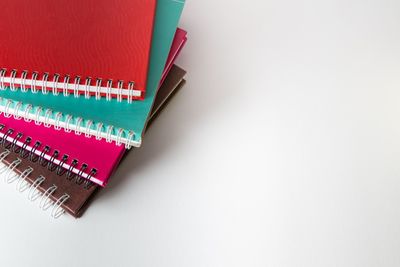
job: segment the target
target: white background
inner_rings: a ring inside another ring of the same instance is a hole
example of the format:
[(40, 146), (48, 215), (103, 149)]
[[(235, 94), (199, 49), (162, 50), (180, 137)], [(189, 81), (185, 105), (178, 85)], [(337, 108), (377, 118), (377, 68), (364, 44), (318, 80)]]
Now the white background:
[(189, 42), (177, 63), (188, 71), (187, 83), (149, 131), (142, 148), (131, 153), (116, 174), (108, 188), (100, 194), (81, 220), (65, 216), (55, 221), (10, 186), (4, 183), (0, 187), (0, 266), (230, 266), (400, 266), (400, 104), (400, 2), (396, 0), (261, 0), (249, 1), (227, 0), (211, 1), (187, 1), (181, 24), (189, 33)]

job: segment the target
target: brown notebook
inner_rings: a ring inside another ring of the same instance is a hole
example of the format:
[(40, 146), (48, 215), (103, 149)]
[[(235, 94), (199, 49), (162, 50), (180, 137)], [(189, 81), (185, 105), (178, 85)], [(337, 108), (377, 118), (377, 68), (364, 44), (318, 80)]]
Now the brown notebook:
[[(0, 161), (4, 164), (0, 168), (0, 173), (2, 173), (7, 183), (15, 184), (19, 192), (27, 192), (29, 201), (39, 201), (39, 207), (44, 210), (51, 209), (51, 215), (56, 218), (62, 215), (66, 211), (76, 218), (80, 217), (87, 208), (96, 192), (100, 190), (101, 187), (70, 173), (47, 161), (43, 160), (38, 160), (31, 156), (29, 152), (1, 139), (0, 140)], [(186, 72), (174, 64), (163, 84), (160, 88), (155, 100), (149, 125), (156, 117), (163, 107), (168, 101), (185, 83), (184, 77)]]

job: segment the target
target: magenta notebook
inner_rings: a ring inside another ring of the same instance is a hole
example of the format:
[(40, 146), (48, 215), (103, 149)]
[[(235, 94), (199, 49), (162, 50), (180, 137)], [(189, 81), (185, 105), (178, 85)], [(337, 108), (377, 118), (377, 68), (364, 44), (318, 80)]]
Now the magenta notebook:
[[(95, 137), (86, 137), (85, 134), (78, 135), (56, 130), (52, 128), (48, 128), (43, 125), (37, 125), (34, 121), (29, 122), (17, 117), (8, 117), (0, 116), (0, 124), (4, 125), (0, 132), (0, 142), (8, 141), (11, 145), (21, 147), (30, 152), (30, 156), (38, 159), (42, 158), (51, 162), (55, 165), (59, 166), (95, 183), (101, 186), (105, 186), (125, 152), (125, 147), (106, 142), (105, 140), (96, 140)], [(178, 29), (176, 34), (174, 40), (165, 68), (160, 84), (161, 85), (186, 41), (186, 32), (182, 30)]]
[(168, 56), (166, 65), (161, 78), (160, 84), (162, 84), (173, 65), (175, 59), (179, 54), (184, 46), (187, 40), (187, 33), (185, 30), (178, 28), (175, 35), (173, 44), (172, 45), (170, 52)]

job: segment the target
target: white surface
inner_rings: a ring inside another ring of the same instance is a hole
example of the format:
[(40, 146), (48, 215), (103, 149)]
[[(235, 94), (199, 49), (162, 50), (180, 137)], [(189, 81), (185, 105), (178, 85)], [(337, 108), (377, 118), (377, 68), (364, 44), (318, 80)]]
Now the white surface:
[(141, 149), (130, 154), (107, 189), (101, 193), (83, 218), (78, 221), (66, 216), (56, 222), (9, 186), (4, 184), (0, 188), (0, 266), (288, 266), (400, 266), (400, 164), (400, 76), (400, 2), (395, 0), (345, 1), (310, 0), (254, 1), (223, 0), (217, 1), (188, 1), (181, 25), (190, 32), (189, 41), (178, 63), (188, 70), (188, 84), (176, 97), (151, 129)]

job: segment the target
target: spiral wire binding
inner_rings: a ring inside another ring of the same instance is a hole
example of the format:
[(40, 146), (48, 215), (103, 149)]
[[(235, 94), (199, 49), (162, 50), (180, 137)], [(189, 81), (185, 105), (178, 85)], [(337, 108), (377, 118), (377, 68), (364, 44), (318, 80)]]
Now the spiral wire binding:
[[(53, 127), (54, 129), (59, 131), (63, 128), (66, 133), (71, 133), (73, 130), (76, 135), (81, 135), (82, 133), (88, 138), (95, 136), (96, 141), (104, 139), (110, 144), (113, 140), (117, 146), (124, 144), (127, 150), (131, 148), (131, 147), (140, 145), (140, 141), (135, 141), (136, 134), (132, 131), (128, 131), (127, 137), (123, 137), (124, 129), (115, 127), (111, 125), (107, 126), (106, 132), (102, 132), (104, 125), (103, 123), (97, 123), (95, 130), (91, 129), (94, 123), (92, 120), (87, 120), (85, 125), (83, 124), (84, 120), (82, 117), (74, 117), (71, 115), (67, 114), (62, 128), (61, 124), (61, 118), (63, 117), (63, 113), (59, 112), (54, 112), (50, 109), (44, 109), (40, 106), (36, 106), (36, 110), (32, 114), (36, 125), (43, 125), (48, 128)], [(25, 121), (29, 122), (33, 121), (29, 117), (33, 108), (31, 104), (26, 105), (25, 109), (23, 109), (23, 102), (16, 102), (15, 107), (10, 111), (14, 102), (8, 98), (4, 107), (4, 111), (0, 113), (4, 113), (4, 117), (9, 118), (13, 116), (16, 120), (21, 120), (23, 115)], [(76, 121), (73, 128), (71, 124), (72, 121)], [(118, 131), (116, 135), (112, 134), (114, 130)], [(0, 96), (0, 102), (2, 99)], [(54, 115), (55, 119), (52, 119)], [(55, 121), (51, 122), (51, 120)]]
[[(55, 165), (54, 161), (59, 158), (60, 154), (59, 150), (54, 150), (51, 155), (49, 160), (44, 157), (51, 151), (51, 147), (47, 145), (42, 146), (42, 143), (38, 141), (35, 142), (30, 151), (25, 148), (30, 145), (32, 141), (32, 137), (26, 137), (23, 143), (22, 147), (16, 146), (17, 142), (21, 140), (23, 136), (23, 133), (17, 133), (15, 137), (12, 142), (8, 142), (7, 138), (15, 132), (13, 128), (8, 128), (2, 138), (0, 136), (0, 145), (17, 153), (23, 158), (29, 158), (30, 162), (35, 162), (39, 161), (39, 164), (51, 171), (56, 171), (59, 176), (64, 173), (58, 169), (63, 167), (67, 161), (69, 157), (67, 154), (62, 155), (62, 158), (59, 165)], [(86, 187), (90, 187), (92, 183), (90, 180), (92, 178), (97, 174), (97, 168), (92, 168), (85, 178), (83, 177), (84, 171), (88, 169), (88, 164), (82, 163), (82, 167), (78, 170), (78, 174), (73, 177), (76, 177), (75, 182), (78, 184), (82, 184), (84, 181)], [(73, 159), (68, 170), (68, 178), (71, 178), (73, 174), (73, 170), (79, 163), (78, 159)], [(3, 124), (0, 124), (0, 133), (7, 127)], [(38, 156), (36, 153), (36, 151), (41, 148), (43, 149)]]
[[(54, 201), (51, 198), (55, 193), (59, 188), (54, 184), (48, 188), (42, 193), (39, 188), (43, 183), (46, 179), (43, 175), (38, 176), (37, 178), (33, 180), (33, 183), (28, 182), (27, 179), (31, 175), (34, 170), (34, 168), (30, 166), (23, 171), (18, 175), (14, 170), (18, 168), (22, 161), (20, 158), (17, 158), (8, 165), (6, 165), (3, 161), (10, 155), (11, 151), (7, 149), (4, 152), (0, 153), (0, 174), (3, 174), (5, 182), (9, 184), (16, 183), (16, 190), (21, 193), (28, 191), (27, 199), (33, 202), (39, 199), (39, 208), (45, 211), (51, 208), (51, 216), (56, 219), (62, 216), (65, 212), (62, 206), (72, 197), (66, 193)], [(84, 189), (88, 190), (91, 188), (85, 185)], [(93, 184), (89, 185), (92, 186)]]
[(14, 172), (15, 168), (17, 168), (22, 161), (22, 160), (18, 158), (12, 162), (8, 167), (8, 169), (5, 173), (5, 178), (4, 176), (5, 182), (7, 182), (9, 184), (13, 183), (18, 177), (18, 175)]
[[(0, 162), (2, 162), (11, 152), (8, 150), (6, 150), (0, 154)], [(5, 170), (7, 170), (7, 166), (6, 165), (2, 165), (4, 166), (1, 166), (0, 170), (0, 174), (4, 173)]]
[[(0, 124), (0, 132), (5, 131), (4, 135), (0, 139), (0, 143), (6, 150), (0, 154), (0, 174), (3, 174), (5, 182), (9, 184), (16, 183), (16, 190), (22, 193), (29, 190), (28, 199), (33, 202), (40, 198), (39, 207), (44, 211), (52, 207), (51, 216), (58, 219), (65, 211), (62, 207), (68, 200), (71, 197), (66, 193), (54, 202), (51, 197), (58, 189), (56, 185), (51, 186), (43, 194), (39, 191), (39, 187), (47, 179), (43, 176), (37, 177), (31, 185), (26, 179), (31, 175), (34, 170), (32, 167), (27, 168), (19, 175), (14, 171), (22, 162), (21, 158), (29, 159), (32, 162), (36, 162), (42, 166), (55, 173), (60, 177), (65, 175), (65, 179), (74, 182), (78, 185), (83, 185), (84, 190), (88, 190), (95, 184), (89, 180), (96, 175), (98, 169), (92, 168), (86, 178), (83, 178), (83, 174), (89, 167), (84, 162), (76, 175), (72, 170), (80, 163), (76, 158), (72, 161), (68, 170), (63, 167), (70, 156), (63, 154), (59, 166), (53, 162), (60, 156), (59, 150), (54, 150), (49, 160), (45, 159), (45, 155), (51, 151), (50, 146), (44, 146), (39, 156), (35, 152), (43, 145), (37, 140), (30, 151), (25, 149), (32, 143), (32, 137), (26, 137), (22, 147), (17, 146), (17, 142), (22, 139), (23, 134), (18, 132), (11, 143), (6, 139), (16, 131), (10, 128), (6, 129), (6, 125)], [(5, 158), (10, 155), (11, 151), (15, 152), (21, 157), (16, 159), (8, 165), (2, 163)]]
[[(0, 154), (0, 161), (2, 166), (0, 166), (0, 174), (4, 174), (4, 181), (9, 184), (16, 183), (16, 190), (21, 193), (28, 191), (28, 200), (33, 202), (39, 199), (39, 208), (45, 211), (52, 207), (51, 216), (56, 219), (63, 215), (65, 211), (62, 207), (70, 198), (69, 194), (65, 193), (55, 201), (51, 200), (52, 195), (59, 189), (56, 185), (52, 185), (43, 193), (38, 189), (46, 179), (42, 174), (31, 183), (27, 179), (32, 173), (35, 170), (30, 166), (19, 175), (13, 171), (21, 164), (22, 160), (18, 158), (11, 162), (8, 166), (1, 162), (13, 151), (18, 154), (21, 158), (28, 158), (32, 162), (38, 162), (41, 166), (46, 167), (53, 172), (60, 176), (66, 175), (66, 179), (70, 181), (74, 180), (76, 184), (80, 185), (84, 184), (84, 189), (89, 190), (94, 184), (89, 180), (97, 174), (97, 169), (93, 168), (90, 171), (86, 179), (82, 178), (82, 174), (88, 169), (88, 165), (84, 163), (79, 170), (78, 175), (72, 172), (73, 168), (78, 165), (78, 160), (74, 159), (67, 171), (64, 167), (68, 159), (68, 155), (63, 155), (59, 165), (54, 164), (54, 160), (60, 156), (59, 150), (54, 151), (49, 161), (43, 157), (52, 149), (45, 145), (39, 156), (34, 153), (41, 147), (42, 143), (37, 140), (30, 151), (26, 149), (32, 142), (32, 138), (28, 136), (23, 143), (22, 148), (16, 144), (23, 138), (23, 133), (17, 133), (12, 142), (7, 140), (15, 131), (9, 127), (0, 139), (0, 145), (7, 149)], [(6, 129), (6, 125), (0, 124), (0, 132)]]
[[(135, 90), (135, 82), (131, 81), (127, 82), (120, 80), (114, 82), (110, 79), (104, 80), (100, 78), (87, 77), (83, 79), (79, 74), (71, 79), (71, 75), (65, 75), (60, 83), (61, 74), (56, 73), (53, 75), (53, 79), (49, 81), (50, 73), (48, 72), (42, 72), (42, 77), (39, 81), (39, 72), (31, 72), (31, 78), (28, 79), (29, 72), (26, 70), (20, 71), (20, 75), (18, 75), (18, 70), (14, 69), (9, 71), (5, 68), (0, 68), (0, 89), (5, 90), (9, 87), (11, 91), (17, 91), (19, 88), (22, 92), (26, 92), (30, 89), (34, 93), (38, 93), (40, 90), (45, 96), (50, 92), (54, 95), (59, 95), (59, 90), (62, 90), (64, 96), (69, 96), (72, 90), (74, 97), (79, 97), (82, 95), (87, 99), (91, 97), (91, 93), (94, 93), (95, 99), (101, 99), (101, 94), (105, 94), (107, 102), (111, 100), (113, 95), (116, 95), (117, 102), (122, 102), (125, 96), (128, 103), (132, 103), (135, 97), (140, 97), (142, 93), (138, 90)], [(95, 80), (94, 86), (91, 82)], [(112, 87), (115, 83), (116, 87)]]
[(28, 168), (22, 172), (20, 176), (18, 177), (17, 178), (18, 182), (17, 180), (16, 189), (21, 193), (25, 191), (29, 188), (29, 184), (26, 180), (26, 179), (33, 171), (33, 169), (34, 168), (30, 167)]

